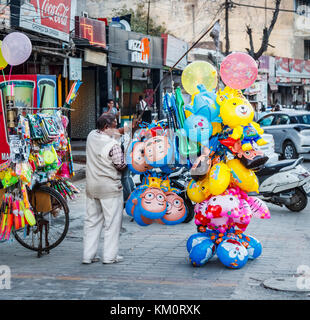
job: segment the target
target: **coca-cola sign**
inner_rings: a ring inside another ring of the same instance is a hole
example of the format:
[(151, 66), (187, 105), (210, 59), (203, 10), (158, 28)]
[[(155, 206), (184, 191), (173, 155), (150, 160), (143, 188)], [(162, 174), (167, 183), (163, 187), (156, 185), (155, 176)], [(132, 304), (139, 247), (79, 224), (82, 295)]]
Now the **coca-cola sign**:
[(19, 26), (43, 34), (65, 41), (69, 41), (70, 31), (74, 29), (74, 19), (76, 7), (76, 0), (26, 0), (20, 7), (20, 13)]

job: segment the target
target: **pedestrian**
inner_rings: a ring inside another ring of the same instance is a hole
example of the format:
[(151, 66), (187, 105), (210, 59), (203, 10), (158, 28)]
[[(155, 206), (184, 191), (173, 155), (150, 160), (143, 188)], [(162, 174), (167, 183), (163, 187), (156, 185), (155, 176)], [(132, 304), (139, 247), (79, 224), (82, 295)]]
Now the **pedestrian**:
[(139, 98), (139, 100), (137, 104), (137, 112), (139, 116), (139, 118), (143, 121), (141, 122), (151, 123), (152, 121), (152, 115), (150, 106), (149, 106), (145, 100), (144, 100), (142, 95), (140, 95)]
[(114, 104), (114, 100), (112, 99), (108, 99), (107, 103), (107, 107), (104, 107), (103, 109), (103, 113), (111, 113), (115, 115), (116, 119), (120, 119), (119, 118), (120, 113), (118, 103), (115, 107)]
[(121, 262), (124, 258), (118, 255), (119, 245), (119, 241), (123, 212), (123, 190), (121, 180), (122, 172), (127, 166), (125, 162), (119, 139), (121, 135), (116, 128), (117, 122), (114, 114), (110, 113), (104, 113), (99, 118), (97, 122), (97, 130), (92, 130), (87, 137), (86, 148), (86, 216), (84, 222), (83, 251), (83, 263), (88, 264), (99, 261), (98, 252), (101, 232), (104, 231), (104, 237), (102, 259), (102, 263), (110, 263)]

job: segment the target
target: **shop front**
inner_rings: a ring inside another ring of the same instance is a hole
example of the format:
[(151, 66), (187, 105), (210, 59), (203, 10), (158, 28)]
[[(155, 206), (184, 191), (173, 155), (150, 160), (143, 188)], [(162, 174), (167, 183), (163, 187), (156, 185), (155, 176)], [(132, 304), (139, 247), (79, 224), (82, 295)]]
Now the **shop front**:
[(107, 72), (100, 75), (102, 87), (108, 90), (101, 90), (100, 102), (101, 104), (101, 109), (106, 105), (108, 99), (112, 99), (119, 104), (122, 118), (128, 118), (136, 113), (136, 106), (139, 100), (139, 96), (142, 96), (154, 112), (158, 113), (161, 108), (161, 85), (159, 85), (163, 75), (162, 50), (162, 38), (132, 32), (109, 26), (109, 44)]
[(309, 97), (307, 93), (307, 85), (306, 85), (310, 78), (310, 61), (306, 60), (286, 58), (280, 57), (275, 57), (275, 81), (276, 89), (273, 93), (273, 102), (289, 108), (302, 108)]
[[(87, 138), (88, 133), (96, 127), (96, 122), (101, 113), (100, 112), (100, 93), (101, 89), (99, 85), (99, 74), (106, 73), (107, 60), (106, 37), (106, 26), (104, 22), (94, 19), (76, 16), (75, 19), (75, 35), (73, 39), (77, 49), (77, 54), (82, 61), (81, 66), (81, 80), (83, 83), (79, 91), (79, 99), (76, 100), (73, 106), (74, 110), (71, 114), (71, 138), (74, 140), (83, 140)], [(70, 74), (70, 80), (77, 80), (75, 76)]]

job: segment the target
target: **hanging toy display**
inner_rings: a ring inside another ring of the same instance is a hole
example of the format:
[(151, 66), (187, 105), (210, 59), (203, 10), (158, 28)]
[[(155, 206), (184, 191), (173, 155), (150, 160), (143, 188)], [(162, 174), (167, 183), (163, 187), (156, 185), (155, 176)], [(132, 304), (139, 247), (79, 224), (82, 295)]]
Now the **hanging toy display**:
[[(74, 174), (71, 146), (67, 131), (68, 117), (62, 111), (67, 111), (76, 97), (78, 89), (81, 85), (80, 81), (74, 83), (65, 104), (65, 108), (52, 107), (48, 108), (51, 112), (45, 113), (42, 107), (45, 89), (40, 96), (33, 95), (41, 101), (32, 101), (32, 105), (20, 107), (16, 105), (19, 101), (15, 99), (15, 94), (21, 99), (21, 93), (15, 89), (16, 82), (10, 79), (6, 81), (4, 77), (4, 88), (2, 92), (5, 96), (4, 103), (0, 103), (0, 195), (0, 241), (8, 241), (13, 231), (18, 230), (27, 226), (31, 227), (36, 225), (36, 210), (28, 196), (28, 192), (38, 185), (46, 184), (58, 191), (66, 200), (74, 199), (79, 190), (69, 180)], [(2, 56), (12, 66), (18, 65), (25, 62), (32, 52), (32, 46), (28, 37), (21, 33), (15, 32), (5, 37), (2, 43), (0, 61), (2, 69)], [(37, 79), (37, 75), (26, 75)], [(13, 76), (19, 79), (23, 76)], [(23, 94), (27, 94), (25, 89)]]

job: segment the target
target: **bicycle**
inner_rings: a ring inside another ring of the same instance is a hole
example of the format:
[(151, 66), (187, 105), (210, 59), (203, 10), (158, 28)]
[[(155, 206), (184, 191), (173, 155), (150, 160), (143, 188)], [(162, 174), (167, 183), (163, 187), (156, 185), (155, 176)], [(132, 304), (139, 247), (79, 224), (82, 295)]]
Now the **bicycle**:
[(65, 239), (69, 226), (69, 209), (66, 201), (58, 191), (46, 185), (39, 185), (30, 190), (28, 189), (29, 198), (32, 206), (36, 222), (34, 226), (27, 225), (24, 229), (13, 230), (14, 237), (20, 244), (26, 248), (37, 252), (40, 258), (45, 251), (48, 254), (50, 250), (56, 247)]

